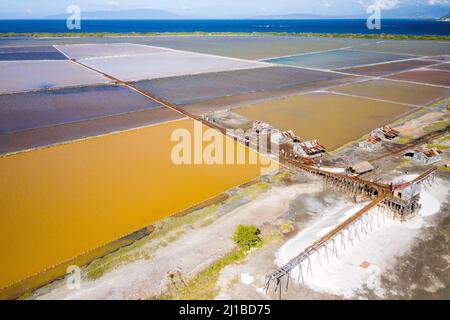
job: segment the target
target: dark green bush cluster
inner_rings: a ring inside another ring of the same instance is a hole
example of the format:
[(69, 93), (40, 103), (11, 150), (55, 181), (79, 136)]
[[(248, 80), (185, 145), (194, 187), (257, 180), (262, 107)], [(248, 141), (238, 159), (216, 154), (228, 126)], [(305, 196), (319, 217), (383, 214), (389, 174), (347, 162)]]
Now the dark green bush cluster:
[(262, 242), (262, 240), (259, 236), (260, 232), (255, 226), (247, 226), (239, 225), (236, 229), (232, 237), (232, 239), (241, 249), (246, 250), (250, 250), (251, 248), (259, 246)]

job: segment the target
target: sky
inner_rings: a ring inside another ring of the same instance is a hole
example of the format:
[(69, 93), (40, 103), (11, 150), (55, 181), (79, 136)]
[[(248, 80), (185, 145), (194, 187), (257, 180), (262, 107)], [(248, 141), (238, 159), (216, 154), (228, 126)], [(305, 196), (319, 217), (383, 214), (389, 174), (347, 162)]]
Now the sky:
[(164, 10), (186, 17), (211, 18), (233, 18), (272, 15), (281, 15), (297, 13), (327, 15), (352, 15), (365, 13), (367, 6), (376, 3), (385, 11), (398, 9), (404, 6), (413, 6), (423, 8), (424, 11), (440, 7), (446, 15), (445, 9), (450, 11), (450, 0), (56, 0), (1, 0), (0, 5), (0, 16), (15, 16), (44, 17), (48, 15), (64, 13), (69, 5), (74, 4), (79, 6), (83, 11), (118, 10), (144, 8)]

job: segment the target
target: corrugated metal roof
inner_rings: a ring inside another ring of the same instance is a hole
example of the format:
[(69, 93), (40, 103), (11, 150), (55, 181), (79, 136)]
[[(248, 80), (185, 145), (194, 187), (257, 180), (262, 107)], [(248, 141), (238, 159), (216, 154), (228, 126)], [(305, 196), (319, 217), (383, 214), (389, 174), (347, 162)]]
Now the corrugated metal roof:
[(441, 153), (441, 151), (440, 150), (436, 148), (432, 148), (432, 149), (425, 150), (423, 151), (424, 155), (430, 158), (435, 156), (439, 156)]
[(301, 142), (300, 145), (306, 153), (310, 154), (312, 153), (325, 152), (325, 148), (316, 140), (311, 140), (309, 141)]
[(351, 169), (355, 172), (359, 174), (362, 173), (369, 172), (367, 171), (371, 171), (375, 168), (367, 161), (362, 161), (364, 162), (360, 162), (354, 165), (353, 165)]

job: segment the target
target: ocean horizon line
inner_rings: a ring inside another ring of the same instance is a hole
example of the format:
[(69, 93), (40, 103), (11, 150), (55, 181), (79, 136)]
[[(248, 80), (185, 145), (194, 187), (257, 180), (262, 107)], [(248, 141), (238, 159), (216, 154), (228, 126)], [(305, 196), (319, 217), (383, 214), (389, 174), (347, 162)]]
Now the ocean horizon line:
[(367, 28), (366, 19), (349, 19), (310, 18), (306, 19), (81, 19), (81, 29), (73, 30), (67, 29), (66, 20), (62, 19), (0, 19), (0, 33), (121, 33), (191, 33), (195, 32), (216, 33), (222, 32), (237, 33), (329, 33), (331, 29), (336, 34), (383, 34), (406, 35), (430, 35), (445, 36), (450, 35), (450, 28), (448, 28), (448, 21), (441, 21), (430, 19), (382, 19), (381, 28), (372, 30)]

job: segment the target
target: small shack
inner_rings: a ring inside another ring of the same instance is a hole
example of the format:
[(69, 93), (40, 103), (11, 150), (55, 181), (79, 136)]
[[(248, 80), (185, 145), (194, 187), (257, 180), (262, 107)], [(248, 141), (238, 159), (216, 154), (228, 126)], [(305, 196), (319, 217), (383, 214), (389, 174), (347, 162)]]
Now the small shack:
[(420, 188), (417, 184), (412, 183), (410, 184), (404, 184), (406, 185), (400, 187), (395, 190), (394, 191), (393, 195), (398, 198), (404, 200), (408, 201), (413, 200), (420, 196), (421, 189)]
[(300, 138), (297, 136), (295, 134), (292, 130), (288, 130), (283, 132), (283, 135), (289, 139), (293, 142), (301, 142)]
[(256, 120), (258, 121), (254, 121), (252, 125), (252, 129), (256, 131), (257, 133), (262, 134), (266, 134), (271, 132), (273, 128), (271, 125), (260, 120)]
[(271, 143), (278, 144), (278, 145), (285, 144), (292, 142), (300, 142), (299, 138), (295, 136), (294, 132), (291, 130), (281, 132), (277, 130), (276, 131), (271, 133)]
[(373, 152), (373, 151), (377, 151), (381, 148), (382, 142), (380, 138), (371, 136), (370, 138), (366, 140), (359, 143), (359, 147), (368, 151)]
[(385, 127), (378, 128), (372, 131), (371, 136), (371, 137), (380, 139), (383, 141), (391, 141), (398, 137), (400, 134), (400, 132), (394, 129), (389, 126), (383, 126)]
[(441, 152), (439, 149), (435, 148), (430, 148), (432, 149), (418, 149), (409, 151), (404, 154), (404, 158), (407, 159), (412, 160), (416, 162), (422, 163), (423, 165), (432, 164), (436, 162), (441, 161), (441, 155), (440, 157)]
[(346, 170), (349, 173), (357, 175), (361, 175), (372, 171), (374, 170), (374, 168), (368, 161), (364, 161), (356, 164)]
[(326, 152), (326, 151), (325, 147), (320, 144), (317, 140), (309, 140), (311, 141), (301, 142), (295, 142), (293, 146), (293, 151), (297, 154), (303, 157), (316, 157), (321, 155)]

